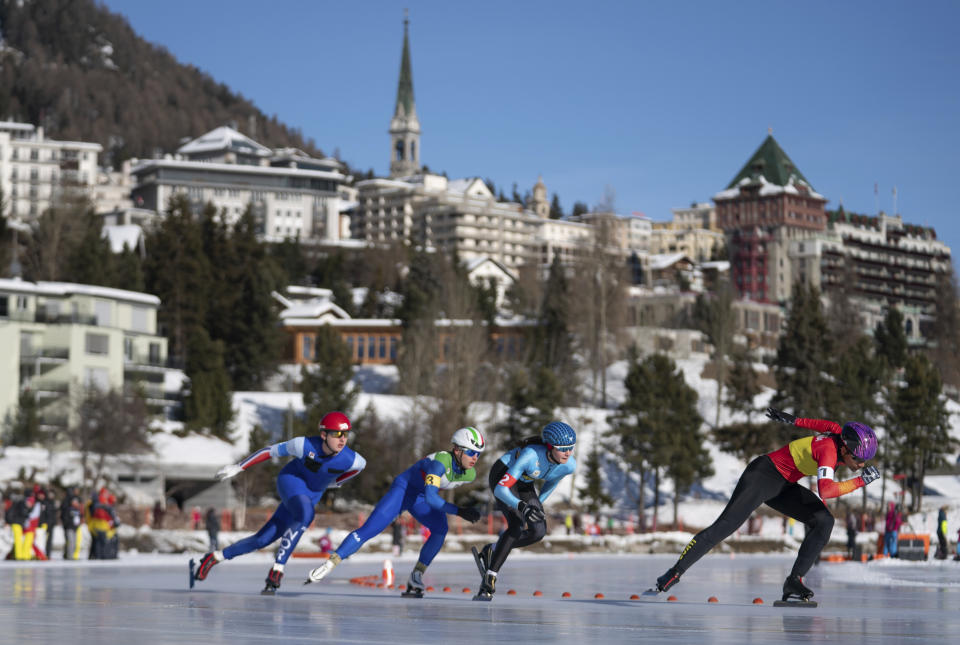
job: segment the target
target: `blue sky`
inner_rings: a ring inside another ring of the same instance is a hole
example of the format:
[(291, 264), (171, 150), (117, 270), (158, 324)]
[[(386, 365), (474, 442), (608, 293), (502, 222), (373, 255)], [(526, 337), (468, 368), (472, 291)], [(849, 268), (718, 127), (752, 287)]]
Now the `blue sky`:
[(404, 7), (409, 7), (414, 89), (422, 130), (422, 162), (453, 177), (489, 177), (509, 195), (513, 182), (525, 193), (540, 175), (568, 213), (574, 201), (599, 204), (608, 185), (614, 189), (618, 213), (642, 212), (656, 220), (669, 220), (671, 208), (706, 200), (726, 186), (771, 129), (776, 139), (832, 209), (841, 201), (849, 212), (893, 211), (892, 189), (897, 186), (897, 209), (909, 223), (936, 227), (938, 236), (960, 252), (960, 202), (956, 190), (960, 159), (960, 2), (812, 1), (660, 2), (374, 2), (106, 0), (105, 6), (128, 17), (136, 32), (252, 100), (261, 110), (300, 130), (329, 154), (336, 150), (354, 166), (386, 175), (389, 161), (388, 127), (394, 103), (402, 43)]

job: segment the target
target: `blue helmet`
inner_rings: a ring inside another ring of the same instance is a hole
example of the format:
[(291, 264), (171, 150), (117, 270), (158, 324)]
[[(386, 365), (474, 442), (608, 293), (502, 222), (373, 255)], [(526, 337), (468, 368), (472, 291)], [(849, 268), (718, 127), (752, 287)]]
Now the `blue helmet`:
[(576, 433), (570, 425), (559, 421), (555, 421), (545, 425), (541, 432), (541, 438), (544, 443), (552, 447), (572, 447), (576, 442)]

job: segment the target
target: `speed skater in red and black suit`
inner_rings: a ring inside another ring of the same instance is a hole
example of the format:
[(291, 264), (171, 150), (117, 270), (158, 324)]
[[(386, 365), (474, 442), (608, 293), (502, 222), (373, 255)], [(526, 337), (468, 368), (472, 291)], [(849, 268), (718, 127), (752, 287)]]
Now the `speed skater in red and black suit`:
[[(764, 504), (806, 525), (807, 531), (791, 571), (784, 584), (784, 600), (791, 596), (808, 601), (814, 593), (803, 584), (802, 578), (813, 565), (829, 539), (835, 520), (822, 500), (847, 494), (879, 478), (880, 472), (873, 466), (863, 467), (877, 452), (877, 437), (873, 430), (863, 423), (851, 422), (843, 426), (828, 420), (801, 418), (774, 408), (768, 408), (767, 415), (772, 420), (823, 433), (795, 440), (779, 449), (756, 458), (745, 469), (727, 505), (713, 524), (700, 532), (685, 547), (675, 565), (657, 580), (656, 589), (664, 592), (675, 584), (682, 574), (720, 542), (737, 530), (760, 505)], [(834, 474), (839, 463), (852, 470), (863, 469), (860, 475), (845, 481), (834, 481)], [(797, 483), (802, 477), (816, 475), (819, 497), (807, 488)]]

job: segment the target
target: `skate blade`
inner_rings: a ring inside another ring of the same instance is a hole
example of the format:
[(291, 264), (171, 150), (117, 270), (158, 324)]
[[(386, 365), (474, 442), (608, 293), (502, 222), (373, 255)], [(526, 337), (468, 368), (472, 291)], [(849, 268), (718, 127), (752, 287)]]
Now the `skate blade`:
[(411, 591), (405, 591), (400, 593), (401, 597), (410, 598), (423, 598), (423, 592)]
[(479, 550), (474, 545), (471, 550), (473, 556), (479, 572), (482, 579), (486, 574), (485, 568), (483, 565)]
[(818, 602), (810, 600), (778, 600), (773, 603), (773, 607), (791, 607), (814, 608), (818, 608)]
[(488, 602), (492, 601), (492, 595), (487, 596), (485, 595), (477, 594), (471, 599), (474, 601), (484, 601)]
[(260, 595), (267, 596), (275, 596), (277, 591), (276, 589), (265, 589), (260, 592)]
[(189, 564), (189, 588), (192, 589), (194, 588), (196, 578), (195, 577), (196, 564), (194, 559), (190, 559)]
[(661, 592), (655, 588), (651, 588), (641, 593), (642, 596), (653, 597), (657, 596)]

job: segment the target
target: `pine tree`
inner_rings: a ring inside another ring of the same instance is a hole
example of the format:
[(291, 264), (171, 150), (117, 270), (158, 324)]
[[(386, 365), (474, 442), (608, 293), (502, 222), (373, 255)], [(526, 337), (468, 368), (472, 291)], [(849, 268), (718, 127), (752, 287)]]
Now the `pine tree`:
[(270, 247), (270, 254), (276, 264), (282, 272), (284, 285), (303, 285), (308, 284), (308, 265), (299, 238), (288, 238)]
[(159, 326), (164, 329), (169, 340), (169, 354), (174, 361), (182, 363), (187, 357), (187, 339), (199, 328), (205, 326), (210, 301), (211, 267), (203, 246), (200, 228), (193, 219), (189, 202), (183, 194), (171, 198), (170, 208), (158, 227), (149, 234), (146, 242), (149, 252), (144, 267), (147, 291), (159, 297), (162, 303), (157, 317)]
[(733, 291), (728, 281), (724, 281), (717, 285), (716, 293), (699, 295), (695, 303), (693, 317), (698, 329), (705, 334), (713, 349), (711, 356), (716, 371), (717, 391), (717, 403), (714, 427), (719, 426), (721, 409), (723, 400), (723, 390), (727, 377), (727, 360), (733, 350), (733, 339), (736, 323), (736, 314), (733, 308)]
[(828, 418), (829, 384), (827, 373), (833, 351), (833, 345), (823, 314), (818, 290), (798, 282), (794, 285), (786, 328), (780, 338), (774, 370), (777, 384), (777, 391), (772, 401), (773, 406), (789, 410), (796, 414), (809, 417)]
[(935, 310), (928, 337), (932, 346), (928, 353), (931, 360), (936, 366), (944, 383), (953, 387), (955, 392), (960, 388), (960, 301), (958, 301), (958, 289), (956, 276), (951, 267), (948, 272), (938, 275)]
[(139, 254), (124, 244), (122, 251), (112, 257), (110, 275), (111, 286), (116, 288), (139, 292), (143, 292), (145, 288), (145, 277), (143, 269), (143, 262)]
[(94, 285), (109, 286), (112, 282), (111, 267), (113, 258), (109, 243), (102, 235), (102, 220), (91, 209), (82, 215), (78, 225), (80, 229), (78, 238), (75, 244), (68, 249), (68, 255), (65, 268), (65, 274), (71, 282)]
[(903, 316), (896, 307), (891, 306), (887, 310), (884, 320), (876, 325), (874, 335), (874, 341), (876, 345), (876, 354), (885, 359), (888, 366), (892, 368), (900, 368), (906, 364), (908, 346), (903, 321)]
[(564, 213), (558, 196), (556, 193), (554, 193), (551, 201), (549, 215), (549, 219), (559, 219), (563, 218)]
[(4, 433), (3, 444), (17, 446), (29, 446), (41, 441), (42, 435), (39, 424), (38, 407), (36, 398), (30, 389), (22, 389), (19, 395), (18, 405), (15, 412), (9, 413), (4, 420)]
[(185, 373), (189, 380), (188, 390), (184, 398), (184, 416), (188, 428), (199, 431), (208, 431), (214, 436), (228, 440), (233, 413), (230, 394), (231, 390), (230, 380), (224, 365), (224, 353), (223, 342), (212, 340), (204, 328), (199, 327), (194, 330), (189, 339)]
[(314, 364), (302, 367), (300, 387), (306, 412), (304, 433), (315, 434), (320, 420), (327, 413), (333, 411), (341, 411), (349, 416), (359, 393), (352, 385), (353, 370), (351, 354), (340, 333), (328, 325), (318, 328), (315, 340), (316, 352)]
[[(281, 272), (267, 253), (264, 244), (256, 239), (256, 227), (251, 207), (248, 207), (234, 227), (229, 240), (229, 255), (232, 260), (223, 276), (224, 282), (217, 291), (228, 307), (211, 306), (211, 314), (223, 317), (224, 333), (213, 337), (224, 341), (225, 347), (224, 361), (235, 388), (239, 390), (253, 390), (262, 388), (264, 381), (275, 369), (276, 358), (279, 354), (281, 339), (276, 307), (271, 294), (282, 287)], [(212, 329), (214, 322), (208, 315), (208, 328)], [(231, 292), (233, 297), (225, 297)]]
[(517, 364), (509, 369), (505, 383), (508, 396), (508, 411), (506, 420), (495, 427), (495, 431), (502, 435), (504, 443), (511, 446), (520, 442), (523, 438), (539, 434), (544, 425), (555, 419), (554, 412), (561, 405), (562, 393), (558, 380), (553, 372), (543, 367), (528, 367)]
[(574, 218), (589, 212), (589, 209), (585, 203), (577, 201), (573, 206), (571, 216)]
[(566, 276), (564, 267), (560, 261), (559, 256), (555, 256), (551, 265), (536, 327), (532, 330), (529, 363), (552, 371), (560, 382), (564, 396), (564, 401), (574, 401), (576, 364), (574, 353), (572, 326), (569, 313), (573, 296)]
[(592, 449), (589, 453), (584, 465), (585, 479), (584, 486), (580, 488), (580, 497), (586, 501), (585, 509), (592, 514), (597, 514), (602, 507), (612, 504), (614, 500), (605, 492), (601, 469), (603, 465), (600, 450), (600, 441), (594, 441)]
[(632, 350), (629, 370), (624, 384), (627, 392), (625, 400), (611, 418), (611, 433), (619, 438), (622, 456), (626, 462), (637, 469), (643, 482), (650, 470), (653, 478), (655, 523), (660, 502), (660, 479), (663, 474), (673, 479), (675, 486), (674, 508), (675, 514), (679, 495), (685, 492), (697, 478), (710, 475), (711, 470), (709, 456), (703, 445), (704, 437), (700, 430), (702, 419), (696, 409), (697, 395), (686, 383), (682, 373), (671, 359), (661, 354), (654, 354), (641, 361)]
[(793, 438), (795, 433), (787, 427), (779, 424), (761, 423), (753, 423), (751, 417), (756, 410), (754, 406), (754, 399), (762, 391), (758, 376), (751, 363), (749, 355), (745, 350), (735, 350), (733, 354), (733, 363), (727, 377), (727, 394), (726, 403), (731, 412), (742, 414), (746, 419), (715, 428), (712, 434), (720, 449), (735, 455), (743, 461), (748, 461), (753, 457), (770, 451), (781, 446)]
[(890, 431), (884, 439), (891, 444), (887, 450), (888, 459), (897, 471), (908, 475), (908, 484), (913, 494), (911, 510), (915, 512), (920, 510), (924, 485), (924, 479), (930, 470), (948, 465), (947, 457), (954, 453), (958, 443), (950, 434), (950, 419), (942, 394), (942, 384), (935, 368), (924, 355), (913, 355), (906, 359), (903, 384), (894, 394), (891, 408)]

